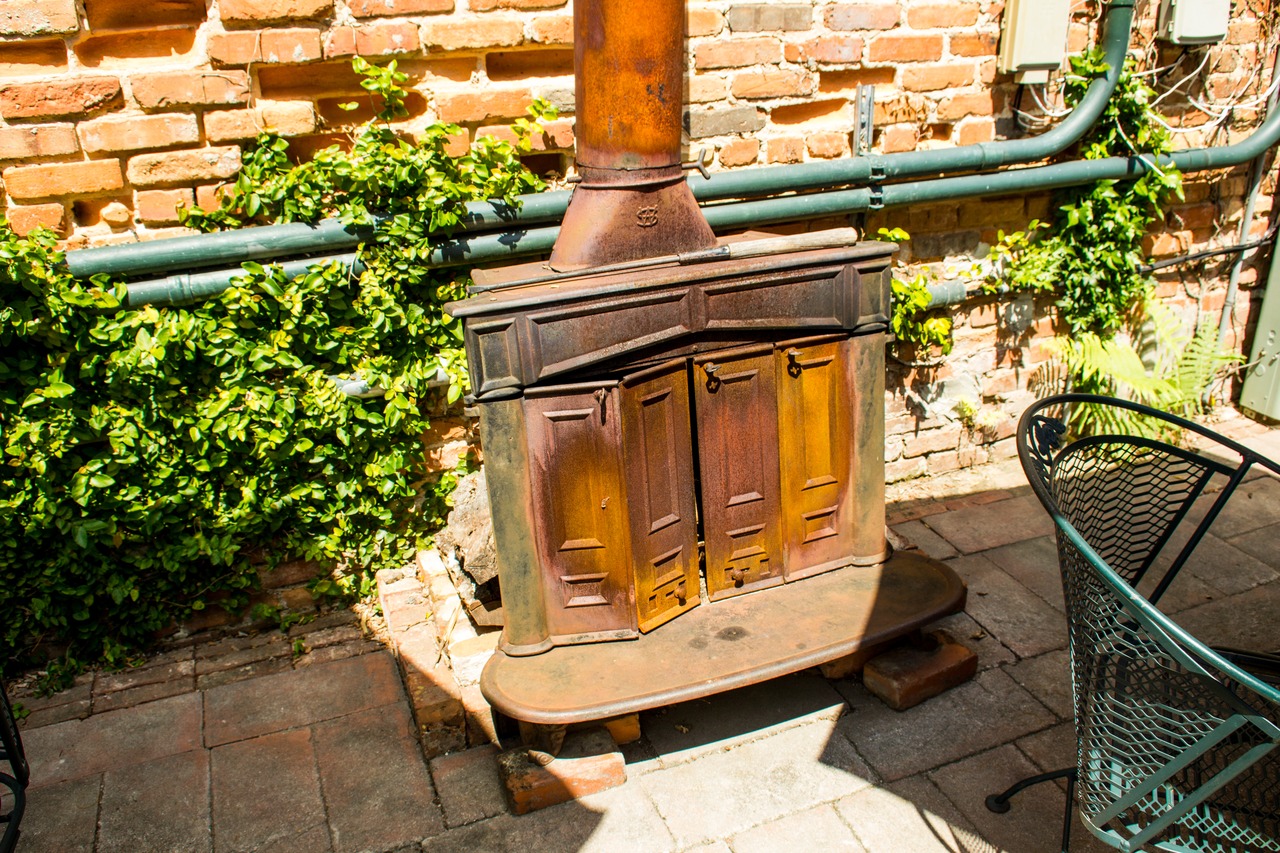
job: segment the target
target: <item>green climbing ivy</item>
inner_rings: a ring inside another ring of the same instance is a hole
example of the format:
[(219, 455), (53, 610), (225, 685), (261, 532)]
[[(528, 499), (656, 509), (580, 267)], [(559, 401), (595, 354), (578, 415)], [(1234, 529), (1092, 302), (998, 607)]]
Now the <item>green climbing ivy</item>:
[[(518, 160), (550, 107), (538, 102), (517, 129), (517, 144), (483, 138), (460, 158), (444, 153), (455, 126), (433, 125), (410, 144), (389, 126), (403, 111), (403, 73), (355, 60), (379, 114), (354, 130), (350, 148), (326, 148), (305, 164), (290, 161), (284, 140), (261, 136), (215, 211), (187, 210), (186, 223), (204, 230), (335, 216), (369, 228), (359, 275), (334, 262), (291, 279), (274, 266), (246, 263), (243, 275), (222, 295), (189, 307), (123, 309), (125, 287), (103, 277), (81, 282), (68, 275), (52, 234), (40, 231), (22, 239), (0, 226), (0, 611), (0, 666), (52, 660), (54, 676), (97, 662), (119, 664), (168, 625), (215, 603), (234, 609), (245, 605), (256, 583), (258, 555), (298, 555), (341, 566), (338, 574), (315, 581), (316, 594), (367, 593), (374, 569), (401, 563), (440, 519), (453, 477), (435, 478), (423, 465), (422, 438), (431, 416), (466, 390), (460, 331), (440, 306), (464, 292), (450, 274), (423, 268), (432, 236), (459, 224), (468, 200), (512, 198), (542, 185)], [(357, 379), (386, 393), (372, 398), (347, 397), (337, 383)], [(453, 379), (446, 391), (437, 388), (440, 371)]]

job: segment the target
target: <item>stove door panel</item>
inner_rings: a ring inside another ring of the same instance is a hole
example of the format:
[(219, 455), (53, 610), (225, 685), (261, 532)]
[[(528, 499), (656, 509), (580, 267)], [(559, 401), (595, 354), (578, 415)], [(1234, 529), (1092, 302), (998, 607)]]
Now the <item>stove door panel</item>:
[(778, 417), (772, 347), (765, 353), (699, 359), (693, 368), (698, 432), (707, 586), (712, 600), (780, 584), (783, 580), (781, 525), (779, 520)]
[(848, 385), (846, 341), (828, 342), (780, 346), (776, 356), (779, 409), (779, 424), (782, 509), (786, 580), (790, 581), (849, 564), (853, 552), (852, 495), (852, 455), (849, 413), (851, 389)]
[(648, 632), (699, 604), (699, 567), (697, 545), (697, 522), (687, 369), (683, 360), (624, 380), (622, 393), (624, 462), (632, 527), (632, 549), (639, 631)]
[(549, 630), (554, 642), (563, 643), (636, 636), (634, 612), (630, 589), (630, 534), (626, 490), (621, 467), (621, 415), (617, 385), (589, 390), (568, 388), (548, 396), (527, 397), (525, 402), (531, 467), (533, 472), (537, 544), (541, 555)]

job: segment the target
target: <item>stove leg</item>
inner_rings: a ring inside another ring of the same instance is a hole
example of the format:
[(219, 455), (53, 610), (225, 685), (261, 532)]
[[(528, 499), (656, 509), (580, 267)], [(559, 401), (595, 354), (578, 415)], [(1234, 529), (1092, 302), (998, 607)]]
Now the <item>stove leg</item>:
[(566, 725), (540, 725), (519, 721), (521, 740), (528, 749), (529, 757), (540, 766), (547, 766), (558, 756), (563, 746), (567, 730)]

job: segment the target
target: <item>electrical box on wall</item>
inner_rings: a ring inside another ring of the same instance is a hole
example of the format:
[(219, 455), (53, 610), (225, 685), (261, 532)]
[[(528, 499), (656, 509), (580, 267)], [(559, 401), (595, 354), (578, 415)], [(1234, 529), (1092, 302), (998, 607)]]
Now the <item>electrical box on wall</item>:
[(1194, 45), (1221, 42), (1226, 35), (1231, 9), (1231, 0), (1161, 0), (1158, 22), (1158, 32), (1161, 38), (1176, 44)]
[(1070, 19), (1071, 0), (1008, 0), (1004, 8), (997, 70), (1003, 73), (1014, 73), (1018, 83), (1042, 83), (1048, 81), (1049, 73), (1060, 67), (1065, 57)]

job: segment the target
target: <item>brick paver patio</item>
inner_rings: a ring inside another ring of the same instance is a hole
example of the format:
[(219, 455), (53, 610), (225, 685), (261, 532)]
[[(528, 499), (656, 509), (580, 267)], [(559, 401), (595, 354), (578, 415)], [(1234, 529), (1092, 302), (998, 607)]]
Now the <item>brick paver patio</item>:
[[(628, 782), (603, 793), (517, 818), (507, 811), (490, 746), (425, 761), (414, 734), (407, 698), (392, 655), (341, 616), (311, 627), (299, 657), (283, 634), (238, 638), (170, 653), (126, 672), (84, 677), (70, 691), (28, 704), (24, 735), (34, 770), (20, 853), (187, 851), (397, 851), (729, 851), (741, 853), (798, 849), (890, 853), (1056, 850), (1063, 791), (1052, 784), (1030, 789), (1002, 816), (986, 812), (982, 799), (1020, 777), (1068, 764), (1073, 752), (1062, 605), (1050, 528), (1013, 461), (898, 490), (890, 517), (898, 533), (954, 567), (970, 584), (969, 609), (940, 624), (980, 655), (975, 679), (906, 712), (892, 712), (853, 680), (830, 681), (805, 672), (731, 693), (642, 715), (643, 739), (625, 748)], [(1280, 650), (1280, 483), (1261, 477), (1248, 483), (1243, 509), (1224, 515), (1203, 547), (1212, 556), (1167, 601), (1181, 623), (1209, 641)], [(1280, 456), (1280, 433), (1236, 421), (1237, 433), (1268, 455)], [(1083, 851), (1105, 849), (1077, 827), (1076, 847)]]

